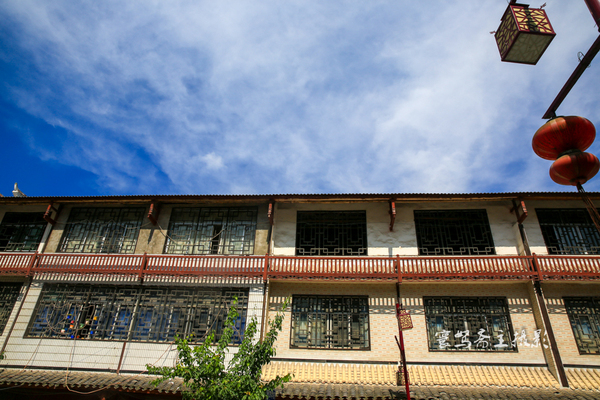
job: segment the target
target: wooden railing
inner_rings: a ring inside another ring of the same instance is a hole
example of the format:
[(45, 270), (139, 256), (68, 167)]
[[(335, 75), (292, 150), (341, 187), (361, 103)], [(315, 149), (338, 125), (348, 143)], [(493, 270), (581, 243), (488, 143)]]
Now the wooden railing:
[(267, 274), (270, 278), (285, 279), (346, 279), (350, 278), (355, 279), (397, 279), (398, 275), (396, 271), (395, 259), (386, 257), (301, 257), (269, 256), (269, 269)]
[(147, 264), (143, 272), (144, 275), (192, 276), (232, 276), (259, 277), (263, 275), (265, 256), (228, 256), (206, 255), (147, 255)]
[(421, 280), (527, 280), (591, 280), (600, 279), (600, 256), (517, 256), (441, 257), (401, 256), (391, 257), (321, 257), (265, 256), (181, 255), (111, 254), (72, 254), (0, 253), (0, 275), (32, 276), (38, 274), (121, 275), (136, 275), (140, 279), (151, 276), (203, 276), (267, 278), (273, 279), (356, 280), (416, 281)]
[(142, 266), (144, 255), (114, 254), (70, 254), (60, 253), (58, 254), (42, 254), (38, 255), (39, 262), (33, 268), (33, 273), (57, 273), (92, 274), (115, 274), (128, 275), (139, 274)]
[(495, 256), (473, 257), (451, 257), (397, 257), (401, 280), (458, 279), (462, 280), (477, 279), (531, 279), (538, 275), (533, 264), (532, 257), (522, 256)]
[(533, 255), (534, 263), (539, 267), (539, 280), (568, 280), (579, 279), (583, 280), (596, 279), (600, 279), (600, 256), (586, 256), (538, 255)]
[(21, 275), (26, 276), (31, 274), (31, 269), (37, 258), (37, 253), (0, 253), (0, 275)]

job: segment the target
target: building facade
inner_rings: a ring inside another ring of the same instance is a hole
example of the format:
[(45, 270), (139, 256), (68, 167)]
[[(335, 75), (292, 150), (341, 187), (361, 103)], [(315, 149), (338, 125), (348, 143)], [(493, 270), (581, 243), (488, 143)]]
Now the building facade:
[(578, 396), (600, 396), (600, 235), (577, 193), (507, 193), (499, 194), (370, 194), (209, 196), (0, 197), (0, 342), (4, 359), (0, 361), (0, 388), (7, 396), (34, 397), (40, 393), (74, 397), (95, 395), (106, 398), (177, 397), (182, 383), (166, 382), (156, 389), (149, 384), (152, 379), (143, 373), (146, 365), (173, 365), (176, 361), (174, 337), (191, 335), (199, 343), (212, 329), (217, 333), (234, 298), (241, 316), (229, 351), (234, 353), (248, 319), (256, 318), (261, 332), (287, 298), (284, 325), (276, 344), (277, 356), (263, 370), (264, 379), (292, 372), (293, 380), (276, 396), (283, 398), (392, 398), (403, 391), (397, 376), (399, 358), (397, 302), (411, 313), (413, 328), (402, 332), (413, 398), (419, 398), (419, 391), (434, 387), (523, 388), (551, 391), (577, 390)]

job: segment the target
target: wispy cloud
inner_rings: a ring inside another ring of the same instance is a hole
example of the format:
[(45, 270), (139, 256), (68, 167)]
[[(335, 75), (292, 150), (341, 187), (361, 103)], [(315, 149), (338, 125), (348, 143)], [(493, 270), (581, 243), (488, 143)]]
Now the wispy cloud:
[[(50, 140), (30, 131), (26, 142), (37, 156), (95, 173), (103, 193), (213, 193), (352, 192), (447, 192), (569, 190), (556, 185), (547, 177), (548, 162), (535, 157), (530, 148), (531, 136), (544, 121), (539, 119), (575, 66), (577, 51), (586, 51), (598, 33), (584, 4), (548, 0), (546, 9), (558, 35), (537, 67), (500, 63), (491, 30), (495, 30), (506, 5), (469, 1), (403, 2), (226, 2), (5, 2), (0, 5), (0, 16), (5, 22), (0, 38), (7, 45), (0, 52), (4, 81), (3, 100), (61, 130)], [(597, 65), (593, 65), (559, 111), (583, 115), (600, 127)], [(587, 186), (594, 191), (600, 187), (593, 179)], [(589, 150), (600, 155), (600, 144)]]

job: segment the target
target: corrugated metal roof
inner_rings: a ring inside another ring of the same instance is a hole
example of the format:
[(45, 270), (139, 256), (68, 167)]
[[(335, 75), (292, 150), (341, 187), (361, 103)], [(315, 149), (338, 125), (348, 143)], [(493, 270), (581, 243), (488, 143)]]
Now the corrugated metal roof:
[[(295, 201), (328, 200), (336, 201), (351, 200), (378, 200), (383, 201), (394, 198), (399, 201), (422, 200), (451, 200), (455, 199), (466, 200), (487, 200), (516, 198), (531, 199), (573, 199), (581, 197), (577, 191), (570, 192), (500, 192), (478, 193), (356, 193), (300, 194), (296, 193), (290, 194), (218, 194), (196, 195), (118, 195), (96, 196), (40, 196), (18, 197), (0, 197), (0, 203), (48, 203), (52, 201), (60, 203), (87, 202), (98, 202), (103, 201), (108, 202), (123, 201), (130, 202), (155, 200), (165, 202), (200, 201), (266, 201), (270, 200), (281, 201)], [(600, 192), (587, 192), (590, 197), (600, 199)]]

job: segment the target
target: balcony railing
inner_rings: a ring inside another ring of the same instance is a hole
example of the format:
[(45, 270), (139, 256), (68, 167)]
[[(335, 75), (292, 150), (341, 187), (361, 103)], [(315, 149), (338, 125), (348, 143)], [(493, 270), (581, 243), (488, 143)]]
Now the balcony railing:
[(559, 256), (555, 255), (533, 256), (508, 256), (424, 257), (419, 256), (391, 257), (305, 257), (283, 256), (165, 255), (130, 254), (72, 254), (0, 253), (0, 275), (32, 276), (40, 274), (113, 275), (137, 276), (140, 280), (151, 276), (194, 277), (241, 277), (270, 279), (335, 280), (386, 280), (390, 281), (453, 280), (589, 280), (600, 279), (600, 256)]

